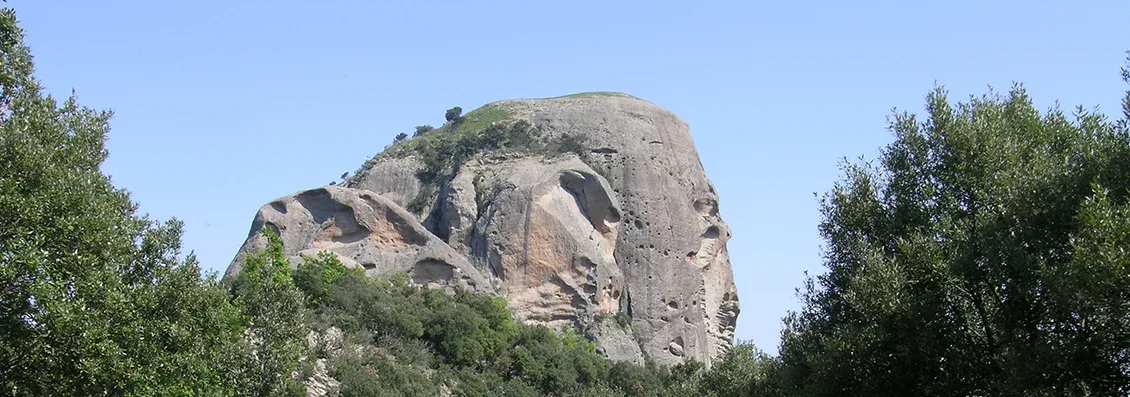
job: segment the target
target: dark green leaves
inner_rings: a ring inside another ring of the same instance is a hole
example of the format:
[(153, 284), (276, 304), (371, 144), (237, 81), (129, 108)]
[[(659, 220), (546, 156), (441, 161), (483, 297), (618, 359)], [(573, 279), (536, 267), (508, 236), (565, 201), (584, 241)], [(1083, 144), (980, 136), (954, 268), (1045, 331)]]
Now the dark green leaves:
[(829, 270), (803, 291), (805, 310), (788, 318), (781, 351), (788, 385), (794, 395), (1003, 395), (1124, 394), (1130, 387), (1126, 358), (1130, 344), (1122, 335), (1130, 334), (1125, 306), (1128, 273), (1119, 253), (1127, 242), (1122, 230), (1130, 164), (1130, 146), (1124, 129), (1099, 114), (1079, 109), (1070, 117), (1055, 107), (1041, 116), (1022, 86), (1017, 85), (1006, 95), (991, 93), (953, 106), (940, 88), (927, 97), (927, 119), (919, 121), (913, 114), (897, 113), (889, 121), (896, 140), (883, 151), (879, 164), (859, 163), (844, 165), (845, 177), (821, 200), (824, 220), (819, 228), (826, 241), (825, 262)]
[(246, 341), (249, 346), (251, 355), (242, 371), (247, 380), (245, 394), (256, 396), (275, 396), (288, 394), (289, 390), (297, 389), (299, 382), (290, 375), (296, 370), (305, 346), (303, 338), (307, 332), (303, 320), (303, 296), (292, 279), (290, 265), (279, 237), (269, 227), (262, 230), (269, 240), (265, 250), (250, 254), (233, 288), (236, 306), (242, 310)]

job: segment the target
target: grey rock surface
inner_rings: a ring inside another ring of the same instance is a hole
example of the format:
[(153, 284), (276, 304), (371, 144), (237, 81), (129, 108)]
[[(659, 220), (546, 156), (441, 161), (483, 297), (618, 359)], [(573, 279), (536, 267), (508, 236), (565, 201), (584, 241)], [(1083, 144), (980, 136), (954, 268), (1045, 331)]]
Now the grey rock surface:
[[(307, 395), (311, 397), (319, 397), (336, 396), (341, 383), (329, 375), (326, 358), (316, 358), (311, 375), (304, 382)], [(322, 332), (310, 331), (307, 336), (307, 348), (324, 351), (329, 357), (336, 357), (341, 354), (345, 347), (346, 342), (342, 330), (333, 326)]]
[[(429, 274), (426, 257), (447, 265), (424, 279), (444, 278), (456, 273), (470, 285), (504, 294), (519, 319), (550, 325), (572, 324), (586, 330), (605, 354), (614, 359), (638, 362), (645, 356), (661, 364), (674, 364), (693, 358), (708, 364), (733, 344), (735, 321), (740, 310), (726, 245), (731, 232), (719, 214), (719, 197), (705, 174), (686, 123), (654, 104), (624, 94), (585, 94), (560, 98), (501, 101), (489, 105), (537, 127), (546, 140), (566, 134), (585, 137), (585, 156), (483, 154), (469, 161), (433, 195), (415, 176), (423, 164), (414, 158), (378, 155), (350, 180), (347, 188), (324, 188), (332, 197), (318, 201), (358, 209), (360, 202), (380, 202), (392, 225), (403, 225), (404, 244), (342, 244), (323, 236), (327, 217), (304, 215), (312, 210), (297, 199), (307, 191), (264, 205), (252, 228), (269, 223), (300, 231), (283, 239), (289, 253), (329, 249), (378, 273), (426, 264), (418, 274)], [(410, 214), (401, 208), (422, 194), (429, 205), (424, 214)], [(597, 320), (621, 312), (630, 318), (630, 327), (617, 328)], [(252, 234), (228, 272), (237, 271), (244, 252), (263, 246)], [(388, 198), (382, 201), (347, 198), (372, 193)]]
[(322, 251), (334, 252), (347, 267), (362, 267), (370, 274), (382, 274), (398, 271), (408, 271), (414, 282), (445, 288), (459, 286), (475, 291), (488, 292), (493, 290), (489, 282), (457, 252), (422, 226), (412, 214), (390, 200), (370, 191), (333, 186), (328, 186), (299, 192), (277, 199), (263, 206), (257, 213), (248, 237), (227, 270), (225, 278), (234, 277), (241, 269), (247, 254), (265, 248), (267, 244), (266, 237), (259, 232), (264, 227), (272, 228), (278, 234), (293, 265), (301, 261), (301, 255), (313, 256)]
[(358, 172), (348, 181), (347, 187), (371, 191), (389, 199), (401, 207), (406, 207), (420, 192), (422, 185), (416, 175), (417, 171), (424, 166), (421, 162), (412, 157), (401, 158), (385, 156), (378, 156), (366, 162)]
[(586, 337), (596, 342), (598, 352), (612, 360), (628, 362), (639, 365), (646, 364), (639, 344), (634, 337), (630, 328), (626, 328), (610, 317), (605, 317), (597, 320), (591, 326), (586, 329)]
[(688, 356), (707, 363), (732, 346), (739, 305), (726, 246), (731, 233), (719, 213), (717, 193), (705, 174), (687, 124), (672, 113), (651, 103), (625, 95), (595, 95), (559, 99), (506, 101), (497, 103), (517, 117), (528, 120), (547, 134), (577, 134), (586, 137), (591, 151), (588, 162), (608, 179), (620, 201), (623, 217), (614, 257), (626, 279), (626, 291), (634, 334), (648, 356), (662, 364), (682, 363)]
[(555, 326), (589, 323), (596, 314), (617, 312), (624, 285), (623, 275), (613, 256), (620, 220), (619, 204), (606, 180), (574, 156), (552, 160), (527, 158), (486, 165), (464, 167), (460, 174), (474, 175), (483, 209), (466, 240), (449, 240), (453, 245), (464, 244), (471, 260), (483, 272), (500, 280), (502, 291), (519, 319)]

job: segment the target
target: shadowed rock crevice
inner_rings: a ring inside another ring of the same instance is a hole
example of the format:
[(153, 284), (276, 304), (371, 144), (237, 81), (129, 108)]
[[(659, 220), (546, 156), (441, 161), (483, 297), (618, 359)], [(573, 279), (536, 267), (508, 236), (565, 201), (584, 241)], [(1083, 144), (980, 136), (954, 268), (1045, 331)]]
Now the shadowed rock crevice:
[(410, 278), (414, 283), (422, 285), (446, 285), (447, 282), (455, 278), (455, 267), (448, 263), (433, 259), (425, 259), (416, 263), (409, 272)]

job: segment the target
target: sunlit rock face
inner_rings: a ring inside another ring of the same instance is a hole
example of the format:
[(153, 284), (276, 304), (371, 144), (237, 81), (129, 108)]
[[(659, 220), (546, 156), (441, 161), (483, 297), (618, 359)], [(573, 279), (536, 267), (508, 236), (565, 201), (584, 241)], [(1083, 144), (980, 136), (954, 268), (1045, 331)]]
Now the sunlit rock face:
[[(408, 270), (414, 282), (447, 288), (461, 287), (504, 295), (519, 320), (555, 326), (570, 325), (583, 330), (609, 358), (642, 363), (645, 356), (661, 364), (675, 364), (691, 358), (708, 363), (732, 346), (739, 305), (726, 246), (731, 231), (720, 216), (718, 195), (706, 176), (686, 124), (675, 115), (651, 103), (622, 94), (591, 94), (549, 99), (501, 101), (486, 106), (503, 110), (509, 120), (529, 121), (546, 140), (565, 134), (585, 136), (586, 155), (483, 153), (466, 162), (438, 188), (430, 189), (416, 178), (424, 163), (414, 158), (379, 155), (365, 164), (345, 187), (325, 187), (301, 192), (268, 203), (257, 213), (251, 233), (227, 273), (239, 272), (245, 253), (266, 245), (256, 231), (267, 224), (279, 231), (289, 255), (308, 254), (328, 249), (350, 265), (363, 267), (373, 274)], [(413, 200), (425, 204), (417, 215), (406, 210)]]

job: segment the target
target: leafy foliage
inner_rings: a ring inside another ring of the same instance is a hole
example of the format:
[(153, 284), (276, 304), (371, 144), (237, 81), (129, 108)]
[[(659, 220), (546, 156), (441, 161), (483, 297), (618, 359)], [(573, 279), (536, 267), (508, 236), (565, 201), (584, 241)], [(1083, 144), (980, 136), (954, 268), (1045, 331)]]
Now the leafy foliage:
[(509, 122), (503, 120), (492, 123), (480, 130), (466, 128), (444, 129), (417, 139), (399, 151), (400, 155), (412, 154), (421, 160), (424, 166), (416, 175), (425, 185), (416, 198), (407, 206), (409, 210), (419, 213), (425, 209), (433, 193), (446, 178), (457, 173), (464, 163), (480, 153), (505, 149), (512, 152), (523, 153), (553, 154), (571, 152), (583, 155), (586, 150), (583, 137), (576, 135), (563, 135), (546, 143), (540, 136), (539, 131), (524, 120)]
[[(291, 268), (278, 235), (271, 228), (265, 228), (261, 231), (269, 240), (265, 250), (248, 255), (242, 271), (233, 284), (235, 302), (244, 312), (245, 339), (248, 343), (253, 360), (247, 360), (248, 366), (243, 370), (247, 378), (243, 385), (248, 388), (245, 395), (260, 396), (293, 395), (302, 390), (298, 381), (290, 375), (298, 369), (298, 363), (304, 349), (305, 327), (302, 316), (304, 298), (301, 291), (297, 288), (290, 272)], [(336, 270), (331, 268), (324, 273), (331, 274)]]
[(0, 114), (0, 308), (0, 395), (254, 395), (244, 392), (249, 368), (258, 360), (242, 335), (258, 323), (258, 312), (245, 313), (240, 310), (262, 307), (248, 299), (243, 306), (232, 305), (231, 296), (213, 277), (202, 276), (194, 255), (181, 256), (182, 223), (174, 219), (160, 224), (138, 215), (126, 191), (114, 187), (99, 168), (107, 155), (104, 145), (111, 113), (81, 107), (73, 96), (61, 104), (42, 94), (41, 86), (32, 76), (31, 58), (12, 10), (0, 10)]
[[(341, 382), (341, 395), (435, 395), (440, 386), (462, 396), (516, 395), (521, 396), (664, 396), (687, 395), (734, 396), (745, 390), (758, 390), (768, 377), (768, 358), (749, 346), (736, 348), (716, 372), (691, 363), (672, 376), (662, 368), (609, 362), (597, 354), (595, 346), (572, 330), (553, 331), (543, 326), (516, 323), (503, 298), (458, 291), (452, 293), (412, 285), (404, 272), (388, 278), (370, 278), (361, 270), (344, 268), (332, 253), (306, 259), (294, 273), (295, 283), (306, 297), (306, 305), (313, 313), (312, 329), (341, 329), (351, 347), (340, 348), (340, 354), (324, 354), (329, 360), (330, 374)], [(695, 394), (671, 394), (672, 387)]]
[(885, 149), (879, 163), (845, 164), (845, 179), (822, 199), (823, 222), (819, 228), (827, 243), (825, 262), (829, 271), (810, 281), (803, 294), (804, 310), (787, 318), (781, 354), (793, 395), (1126, 395), (1130, 390), (1130, 268), (1123, 252), (1130, 236), (1127, 195), (1130, 184), (1130, 143), (1125, 121), (1112, 123), (1102, 115), (1079, 108), (1070, 117), (1056, 107), (1041, 116), (1019, 84), (1006, 96), (992, 94), (953, 106), (940, 88), (927, 96), (927, 120), (905, 113), (895, 115), (889, 124), (897, 139)]
[(459, 122), (462, 114), (462, 108), (457, 106), (447, 110), (445, 113), (445, 117), (446, 121), (451, 122)]
[(420, 160), (424, 166), (416, 175), (424, 185), (416, 197), (405, 206), (414, 213), (421, 213), (428, 208), (435, 192), (469, 160), (482, 153), (499, 151), (513, 153), (551, 156), (566, 153), (573, 153), (585, 159), (588, 152), (584, 135), (562, 134), (548, 139), (541, 136), (540, 130), (524, 120), (513, 120), (503, 105), (489, 104), (463, 115), (460, 107), (450, 109), (446, 112), (455, 119), (435, 130), (430, 126), (417, 126), (413, 139), (387, 149), (382, 155), (402, 157), (413, 156)]

